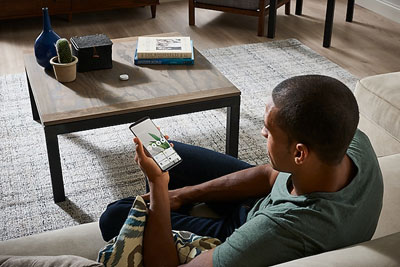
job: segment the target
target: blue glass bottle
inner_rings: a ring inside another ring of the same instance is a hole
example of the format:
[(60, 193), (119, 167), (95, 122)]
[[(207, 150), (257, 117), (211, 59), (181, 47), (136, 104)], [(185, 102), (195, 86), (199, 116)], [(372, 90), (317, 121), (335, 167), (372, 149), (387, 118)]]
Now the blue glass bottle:
[(56, 41), (61, 38), (53, 31), (50, 22), (50, 18), (48, 12), (48, 7), (42, 8), (43, 14), (43, 29), (41, 33), (37, 38), (34, 45), (34, 50), (36, 59), (39, 65), (47, 69), (51, 68), (50, 59), (57, 55), (55, 45)]

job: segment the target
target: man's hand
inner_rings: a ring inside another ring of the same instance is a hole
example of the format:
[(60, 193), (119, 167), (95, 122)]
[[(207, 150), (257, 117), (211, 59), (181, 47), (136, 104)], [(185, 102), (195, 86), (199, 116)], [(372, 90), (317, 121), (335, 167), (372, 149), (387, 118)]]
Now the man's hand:
[[(183, 192), (186, 189), (184, 188), (178, 188), (180, 189), (171, 190), (168, 192), (170, 203), (170, 209), (173, 211), (175, 211), (179, 209), (185, 204), (181, 196), (182, 196)], [(142, 196), (145, 201), (150, 201), (150, 193), (147, 193), (143, 195)]]
[(151, 157), (145, 153), (142, 143), (139, 138), (135, 137), (133, 140), (136, 146), (136, 151), (135, 160), (149, 180), (149, 183), (164, 183), (168, 184), (169, 180), (169, 176), (168, 172), (164, 172), (162, 171)]

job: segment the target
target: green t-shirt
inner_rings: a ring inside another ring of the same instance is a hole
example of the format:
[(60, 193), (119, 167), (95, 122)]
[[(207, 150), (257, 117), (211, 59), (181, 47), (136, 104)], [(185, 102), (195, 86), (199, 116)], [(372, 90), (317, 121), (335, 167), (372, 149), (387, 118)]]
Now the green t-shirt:
[(374, 234), (382, 206), (383, 188), (382, 176), (376, 156), (366, 135), (358, 129), (347, 151), (347, 155), (351, 158), (357, 168), (357, 174), (347, 186), (339, 191), (331, 193), (317, 192), (299, 196), (294, 196), (289, 193), (287, 185), (291, 175), (287, 173), (280, 173), (269, 195), (259, 200), (248, 214), (246, 223), (239, 228), (222, 244), (216, 248), (213, 254), (213, 266), (267, 266), (331, 250), (369, 240)]

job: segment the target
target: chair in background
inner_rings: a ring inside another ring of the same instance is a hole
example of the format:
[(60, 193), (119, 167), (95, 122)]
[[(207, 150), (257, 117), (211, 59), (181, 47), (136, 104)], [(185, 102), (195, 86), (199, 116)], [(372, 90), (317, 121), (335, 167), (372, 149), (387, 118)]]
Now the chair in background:
[[(326, 14), (324, 32), (323, 43), (323, 47), (328, 48), (330, 47), (333, 27), (333, 23), (335, 4), (335, 0), (327, 0), (327, 3)], [(346, 21), (348, 22), (352, 22), (353, 20), (354, 10), (355, 0), (347, 0), (347, 4)], [(296, 0), (296, 4), (295, 13), (297, 15), (302, 15), (302, 12), (303, 0)]]
[(189, 25), (195, 25), (195, 8), (200, 8), (213, 10), (246, 15), (254, 16), (258, 17), (258, 36), (265, 36), (265, 17), (268, 13), (268, 32), (267, 36), (270, 38), (274, 38), (275, 34), (276, 14), (277, 9), (281, 6), (285, 5), (285, 14), (288, 15), (290, 14), (290, 0), (221, 0), (189, 0)]

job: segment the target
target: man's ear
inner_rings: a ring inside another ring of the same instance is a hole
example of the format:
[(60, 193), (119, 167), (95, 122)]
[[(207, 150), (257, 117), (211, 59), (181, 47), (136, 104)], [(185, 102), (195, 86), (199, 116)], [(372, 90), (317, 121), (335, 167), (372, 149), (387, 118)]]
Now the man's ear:
[(308, 157), (309, 155), (309, 150), (307, 146), (301, 143), (297, 143), (295, 146), (294, 157), (295, 164), (299, 165), (303, 164)]

